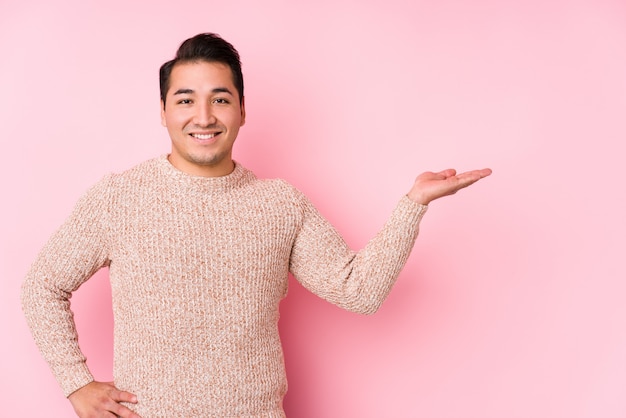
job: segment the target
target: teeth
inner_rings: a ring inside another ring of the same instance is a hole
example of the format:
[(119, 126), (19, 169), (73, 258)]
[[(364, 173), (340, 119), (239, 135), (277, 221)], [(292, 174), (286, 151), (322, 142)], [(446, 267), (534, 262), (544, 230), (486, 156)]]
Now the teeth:
[(211, 134), (192, 134), (192, 136), (198, 139), (204, 140), (213, 138), (214, 136), (215, 138), (215, 133)]

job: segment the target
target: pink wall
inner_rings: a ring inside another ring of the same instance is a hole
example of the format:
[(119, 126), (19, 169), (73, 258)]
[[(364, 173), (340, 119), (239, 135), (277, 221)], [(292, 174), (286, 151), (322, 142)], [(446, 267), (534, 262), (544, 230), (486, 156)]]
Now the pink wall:
[[(57, 0), (2, 0), (0, 7), (0, 121), (2, 141), (0, 243), (0, 352), (2, 416), (69, 417), (72, 411), (33, 344), (19, 308), (19, 287), (30, 262), (85, 189), (107, 172), (122, 170), (169, 149), (168, 137), (159, 122), (157, 70), (183, 39), (202, 31), (216, 31), (234, 43), (243, 55), (248, 117), (235, 151), (238, 159), (264, 177), (285, 177), (304, 191), (357, 249), (374, 234), (419, 172), (452, 166), (462, 170), (490, 165), (495, 175), (469, 190), (431, 205), (415, 250), (388, 301), (373, 318), (343, 312), (310, 295), (294, 281), (282, 309), (282, 328), (290, 385), (286, 406), (289, 417), (423, 417), (436, 418), (569, 417), (626, 417), (626, 323), (624, 247), (626, 205), (623, 166), (626, 131), (626, 3), (617, 0), (541, 1), (480, 1), (326, 0), (303, 3), (275, 0), (149, 2)], [(101, 274), (78, 291), (74, 300), (82, 343), (97, 379), (110, 379), (111, 319), (106, 276)]]

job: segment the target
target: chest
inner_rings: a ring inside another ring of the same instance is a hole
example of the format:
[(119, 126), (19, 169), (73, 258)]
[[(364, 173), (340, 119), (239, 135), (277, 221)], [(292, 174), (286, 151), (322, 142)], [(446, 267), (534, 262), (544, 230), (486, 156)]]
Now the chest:
[(227, 278), (287, 275), (290, 252), (296, 235), (299, 221), (298, 210), (294, 204), (278, 195), (262, 194), (250, 200), (237, 195), (219, 196), (205, 196), (201, 198), (188, 199), (182, 196), (142, 194), (130, 204), (120, 203), (111, 217), (111, 269), (121, 273), (125, 276), (148, 275), (159, 277), (161, 282), (172, 284), (178, 281), (191, 278), (195, 280), (212, 280), (216, 278)]

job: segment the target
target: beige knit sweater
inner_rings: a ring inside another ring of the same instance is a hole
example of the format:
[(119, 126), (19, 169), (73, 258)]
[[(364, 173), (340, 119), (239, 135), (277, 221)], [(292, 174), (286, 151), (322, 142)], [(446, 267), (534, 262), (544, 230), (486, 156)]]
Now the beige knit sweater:
[(309, 290), (342, 308), (361, 313), (373, 313), (384, 300), (411, 251), (425, 207), (403, 196), (383, 230), (358, 253), (351, 251), (339, 235), (300, 192), (282, 180), (260, 180), (238, 163), (231, 175), (215, 178), (194, 177), (178, 171), (162, 155), (121, 174), (107, 176), (84, 195), (67, 221), (49, 240), (30, 270), (22, 289), (23, 308), (37, 344), (67, 396), (93, 380), (80, 350), (69, 301), (72, 292), (100, 268), (109, 266), (114, 316), (114, 384), (137, 395), (139, 404), (130, 406), (144, 418), (159, 417), (284, 417), (282, 402), (287, 386), (278, 328), (279, 302), (286, 295), (289, 271)]

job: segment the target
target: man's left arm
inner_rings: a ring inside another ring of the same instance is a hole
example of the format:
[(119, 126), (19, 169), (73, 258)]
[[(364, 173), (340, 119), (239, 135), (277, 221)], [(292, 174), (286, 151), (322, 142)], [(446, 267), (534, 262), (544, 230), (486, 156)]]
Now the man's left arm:
[(419, 224), (430, 202), (441, 197), (453, 194), (462, 189), (491, 174), (490, 169), (476, 170), (459, 174), (451, 169), (435, 173), (427, 172), (419, 175), (409, 193), (401, 199), (383, 228), (360, 252), (353, 252), (337, 232), (307, 200), (305, 204), (305, 219), (294, 244), (290, 264), (290, 268), (295, 277), (309, 290), (326, 300), (350, 311), (366, 314), (374, 313), (385, 300), (410, 254), (417, 236)]

